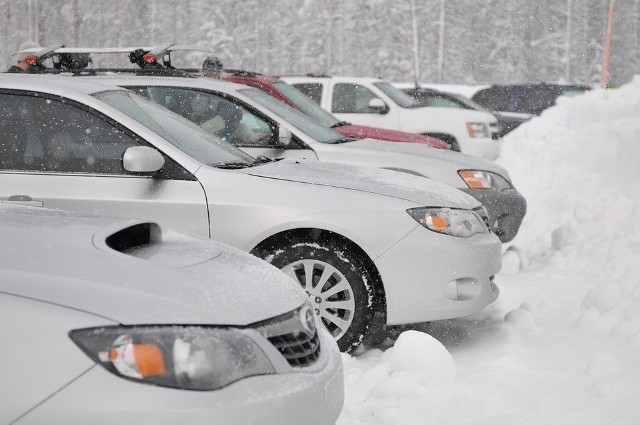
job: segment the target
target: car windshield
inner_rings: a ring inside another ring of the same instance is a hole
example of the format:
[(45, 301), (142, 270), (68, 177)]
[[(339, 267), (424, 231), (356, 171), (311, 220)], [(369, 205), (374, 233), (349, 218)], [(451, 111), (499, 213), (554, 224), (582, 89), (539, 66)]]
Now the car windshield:
[(462, 95), (457, 94), (453, 93), (447, 93), (446, 95), (451, 97), (457, 102), (462, 105), (467, 109), (471, 109), (480, 111), (489, 112), (489, 110), (478, 103)]
[(95, 97), (140, 123), (198, 161), (211, 166), (216, 166), (229, 163), (242, 163), (253, 164), (255, 160), (234, 146), (225, 142), (182, 117), (166, 109), (131, 92), (121, 91), (108, 91), (94, 94)]
[(398, 105), (403, 108), (416, 108), (421, 107), (420, 103), (414, 99), (414, 98), (387, 82), (377, 82), (373, 84), (378, 88), (390, 98)]
[(278, 100), (260, 89), (252, 88), (238, 90), (239, 92), (253, 100), (277, 115), (316, 141), (323, 143), (336, 143), (344, 139), (343, 135), (327, 127), (320, 124), (313, 119), (297, 110)]
[(340, 120), (326, 111), (315, 102), (299, 90), (296, 88), (282, 81), (278, 81), (271, 84), (278, 90), (296, 106), (302, 112), (311, 117), (325, 126), (331, 127), (341, 122)]

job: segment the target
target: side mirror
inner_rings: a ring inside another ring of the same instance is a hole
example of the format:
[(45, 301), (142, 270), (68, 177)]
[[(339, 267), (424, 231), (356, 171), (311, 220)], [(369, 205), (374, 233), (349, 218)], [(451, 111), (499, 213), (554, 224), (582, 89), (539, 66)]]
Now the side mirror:
[(290, 130), (284, 126), (280, 124), (278, 131), (278, 145), (281, 146), (288, 146), (290, 143), (292, 138), (292, 134)]
[(165, 163), (164, 158), (158, 151), (152, 148), (144, 146), (134, 146), (127, 149), (123, 156), (123, 166), (126, 171), (137, 173), (152, 174), (162, 169)]
[(389, 108), (383, 100), (379, 98), (374, 98), (369, 101), (368, 106), (369, 110), (374, 113), (385, 114), (389, 112)]

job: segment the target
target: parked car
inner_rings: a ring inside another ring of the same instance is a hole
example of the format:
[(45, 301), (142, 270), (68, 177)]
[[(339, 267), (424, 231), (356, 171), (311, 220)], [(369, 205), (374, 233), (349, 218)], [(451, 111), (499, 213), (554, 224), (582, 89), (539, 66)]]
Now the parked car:
[(368, 138), (392, 142), (417, 143), (440, 149), (450, 149), (449, 145), (441, 140), (430, 136), (385, 128), (357, 125), (346, 121), (342, 121), (330, 113), (321, 108), (318, 104), (294, 87), (288, 84), (277, 77), (239, 70), (226, 70), (222, 75), (223, 80), (251, 86), (258, 88), (290, 106), (298, 109), (322, 124), (335, 130), (346, 137), (354, 138), (358, 140)]
[(491, 125), (491, 133), (493, 138), (500, 138), (507, 134), (513, 129), (523, 122), (529, 119), (529, 116), (524, 117), (511, 115), (498, 112), (493, 112), (487, 109), (463, 95), (456, 93), (449, 93), (431, 88), (421, 87), (409, 87), (401, 89), (411, 96), (423, 106), (428, 107), (448, 107), (458, 109), (476, 110), (491, 113), (498, 119), (497, 124)]
[(310, 98), (318, 102), (323, 109), (331, 112), (340, 119), (354, 122), (363, 125), (370, 125), (428, 135), (441, 139), (450, 144), (453, 150), (489, 159), (495, 159), (499, 153), (500, 140), (491, 138), (490, 126), (497, 123), (496, 117), (484, 112), (454, 110), (450, 108), (425, 108), (408, 95), (388, 82), (373, 78), (326, 76), (283, 76), (281, 79), (297, 88)]
[[(432, 149), (420, 145), (400, 143), (389, 143), (373, 140), (355, 140), (347, 138), (270, 96), (258, 89), (209, 79), (183, 79), (139, 76), (135, 78), (107, 76), (98, 78), (111, 84), (129, 88), (196, 123), (214, 134), (224, 138), (252, 156), (261, 156), (273, 159), (281, 158), (329, 161), (362, 166), (371, 166), (399, 171), (440, 181), (466, 192), (482, 202), (487, 209), (489, 226), (504, 243), (515, 237), (526, 212), (526, 200), (513, 186), (506, 170), (493, 162), (455, 152)], [(231, 136), (226, 126), (228, 111), (234, 111), (243, 130)], [(281, 143), (274, 128), (286, 128), (294, 137)]]
[(293, 423), (334, 424), (342, 408), (344, 391), (340, 354), (329, 334), (316, 322), (311, 305), (303, 291), (283, 273), (252, 256), (226, 245), (173, 231), (153, 222), (104, 218), (33, 207), (6, 205), (21, 200), (16, 198), (0, 204), (0, 337), (4, 343), (0, 355), (2, 366), (0, 385), (0, 424), (99, 424), (182, 423), (187, 418), (192, 424), (276, 424)]
[[(0, 154), (0, 200), (41, 205), (47, 207), (153, 220), (188, 232), (213, 238), (252, 253), (278, 267), (301, 284), (309, 295), (316, 314), (344, 351), (358, 347), (371, 326), (374, 313), (381, 312), (387, 324), (414, 323), (476, 314), (499, 296), (492, 278), (501, 267), (501, 243), (482, 220), (483, 208), (478, 200), (442, 183), (392, 171), (308, 161), (256, 159), (178, 115), (127, 90), (82, 79), (51, 76), (8, 75), (0, 77), (1, 141)], [(285, 144), (292, 137), (286, 126), (255, 128), (275, 135)], [(176, 95), (171, 102), (183, 101)]]
[[(287, 151), (296, 148), (293, 152), (284, 152), (282, 147), (270, 150), (253, 152), (256, 144), (254, 140), (235, 140), (242, 149), (256, 155), (279, 158), (284, 157), (319, 159), (361, 165), (368, 165), (411, 173), (441, 181), (466, 192), (480, 200), (487, 208), (490, 226), (503, 243), (514, 239), (526, 211), (526, 202), (512, 185), (505, 169), (487, 161), (471, 158), (461, 154), (445, 155), (418, 147), (393, 146), (393, 151), (380, 161), (380, 152), (389, 152), (388, 146), (368, 143), (350, 143), (351, 149), (345, 149), (341, 146), (336, 147), (339, 157), (332, 159), (336, 152), (326, 153), (327, 146), (314, 143), (321, 139), (312, 137), (307, 149), (298, 149), (300, 145), (287, 146)], [(139, 68), (126, 70), (128, 76), (177, 76), (188, 77), (201, 74), (200, 69), (175, 68), (170, 54), (175, 50), (188, 50), (203, 51), (199, 46), (168, 45), (155, 48), (58, 48), (54, 46), (36, 52), (40, 59), (50, 60), (54, 64), (59, 63), (58, 68), (48, 70), (70, 72), (76, 75), (92, 75), (106, 70), (111, 75), (125, 71), (120, 69), (69, 68), (63, 64), (91, 63), (91, 55), (129, 52), (130, 61), (138, 64)], [(314, 102), (292, 86), (274, 77), (242, 71), (227, 71), (223, 75), (223, 79), (254, 86), (289, 105), (297, 105), (298, 109), (326, 127), (351, 128), (355, 126), (344, 125)], [(193, 92), (179, 95), (188, 98), (176, 103), (175, 96), (150, 96), (147, 90), (140, 90), (140, 94), (157, 102), (192, 121), (207, 127), (214, 122), (205, 123), (203, 119), (209, 120), (211, 111), (217, 107), (219, 96), (205, 96), (198, 87), (189, 87), (190, 80), (182, 88)], [(142, 80), (136, 79), (135, 83), (120, 79), (111, 82), (131, 88)], [(260, 109), (273, 109), (271, 101), (264, 105), (252, 105)], [(245, 119), (256, 121), (253, 114), (245, 110)], [(351, 138), (341, 138), (339, 144), (355, 141)], [(411, 133), (394, 132), (402, 136), (408, 134), (418, 137), (427, 137)], [(320, 132), (318, 137), (326, 137), (326, 132)], [(234, 98), (236, 92), (225, 92)], [(83, 60), (70, 60), (79, 55)], [(281, 125), (290, 126), (286, 119)], [(283, 116), (275, 112), (278, 120)], [(272, 143), (277, 144), (275, 134)], [(164, 90), (173, 90), (165, 85)], [(263, 140), (258, 147), (263, 148)], [(213, 130), (223, 131), (222, 127)], [(361, 127), (368, 131), (370, 127)], [(356, 144), (359, 150), (353, 150)]]
[(539, 115), (546, 109), (554, 105), (560, 96), (575, 96), (592, 88), (586, 85), (536, 83), (538, 84), (518, 84), (496, 85), (477, 91), (472, 97), (473, 101), (501, 116), (505, 119), (510, 118), (512, 123), (512, 129), (534, 116)]

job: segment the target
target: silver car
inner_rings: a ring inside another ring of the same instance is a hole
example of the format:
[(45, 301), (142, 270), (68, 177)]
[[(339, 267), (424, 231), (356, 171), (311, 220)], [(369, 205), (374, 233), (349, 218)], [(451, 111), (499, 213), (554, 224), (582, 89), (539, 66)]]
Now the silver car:
[(303, 291), (283, 273), (252, 256), (223, 244), (185, 235), (145, 221), (100, 218), (38, 208), (0, 205), (0, 338), (4, 343), (0, 355), (0, 424), (98, 424), (182, 423), (203, 424), (284, 424), (289, 423), (334, 424), (342, 407), (344, 391), (340, 353), (330, 335), (315, 321), (313, 311)]
[[(336, 162), (361, 166), (371, 166), (394, 170), (425, 177), (445, 183), (475, 197), (486, 207), (491, 228), (503, 243), (511, 241), (516, 235), (526, 212), (526, 200), (513, 185), (506, 169), (491, 161), (457, 152), (435, 149), (412, 143), (388, 143), (372, 139), (359, 140), (349, 139), (272, 97), (262, 90), (212, 79), (139, 76), (135, 78), (118, 76), (100, 76), (97, 80), (128, 88), (160, 104), (228, 140), (250, 155), (274, 158), (304, 159)], [(274, 127), (284, 127), (291, 131), (293, 139), (280, 141), (274, 131)], [(240, 130), (232, 135), (224, 120), (232, 123), (234, 110), (238, 114)], [(310, 103), (324, 112), (317, 104), (308, 99)]]
[[(483, 208), (476, 199), (441, 183), (392, 171), (313, 161), (253, 158), (187, 120), (124, 89), (88, 81), (50, 76), (0, 76), (0, 111), (4, 118), (0, 125), (0, 201), (153, 220), (184, 231), (217, 239), (267, 260), (299, 282), (308, 295), (317, 315), (344, 351), (360, 345), (378, 311), (387, 324), (403, 324), (474, 315), (499, 296), (493, 277), (501, 267), (501, 244), (483, 220)], [(284, 140), (291, 137), (285, 126), (274, 129)]]

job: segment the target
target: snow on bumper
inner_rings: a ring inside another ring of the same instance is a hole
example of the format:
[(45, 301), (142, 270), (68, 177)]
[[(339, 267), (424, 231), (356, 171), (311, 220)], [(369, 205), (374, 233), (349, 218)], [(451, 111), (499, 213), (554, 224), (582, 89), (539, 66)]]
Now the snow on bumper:
[(457, 238), (432, 232), (422, 227), (418, 227), (375, 261), (376, 265), (384, 283), (387, 303), (387, 324), (405, 324), (462, 317), (478, 313), (498, 298), (499, 291), (491, 278), (501, 269), (501, 244), (498, 238), (493, 234), (476, 235), (470, 238)]
[(190, 391), (166, 388), (132, 382), (113, 375), (97, 365), (64, 388), (15, 423), (82, 424), (174, 424), (179, 423), (202, 424), (277, 424), (294, 423), (317, 424), (334, 424), (343, 406), (344, 392), (343, 370), (340, 354), (331, 337), (323, 330), (321, 334), (321, 355), (315, 365), (291, 373), (276, 375), (257, 376), (244, 379), (217, 391)]

